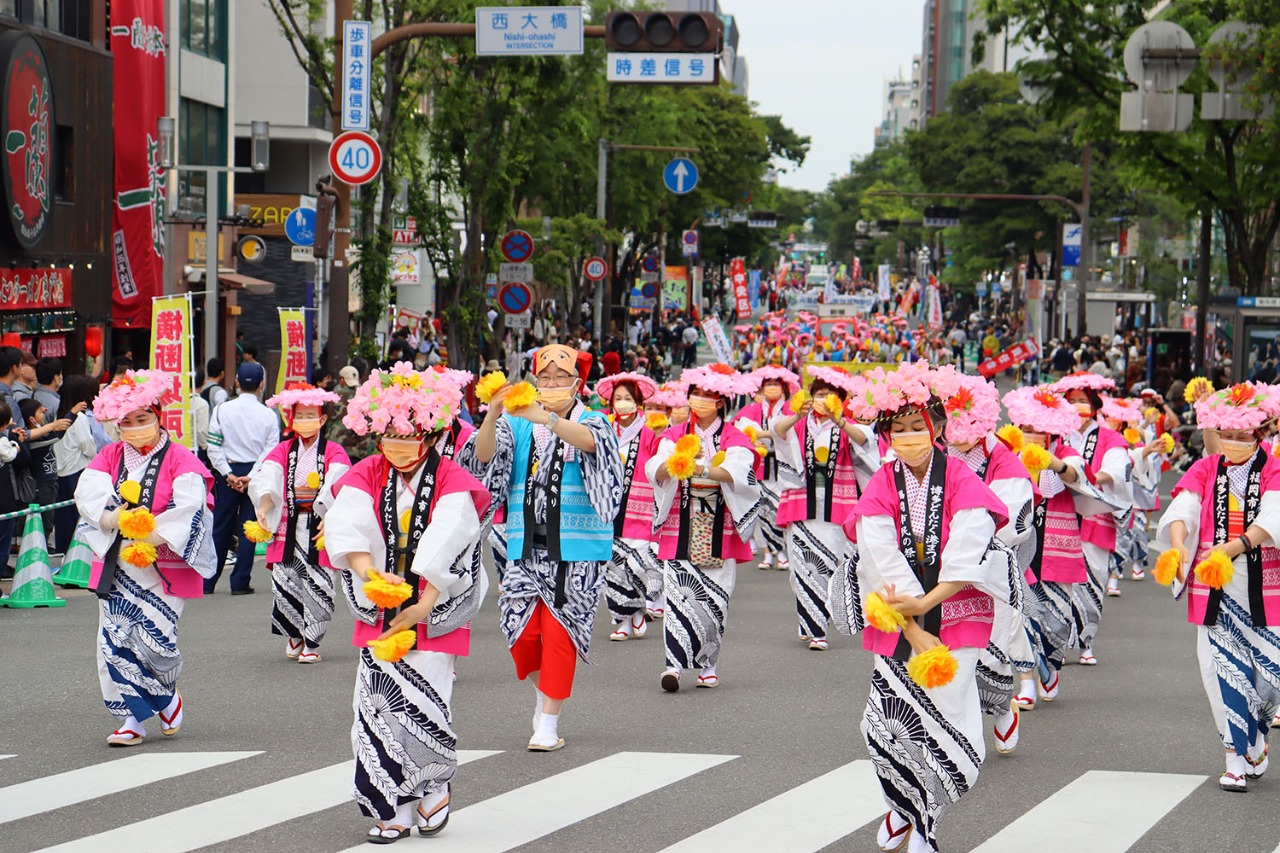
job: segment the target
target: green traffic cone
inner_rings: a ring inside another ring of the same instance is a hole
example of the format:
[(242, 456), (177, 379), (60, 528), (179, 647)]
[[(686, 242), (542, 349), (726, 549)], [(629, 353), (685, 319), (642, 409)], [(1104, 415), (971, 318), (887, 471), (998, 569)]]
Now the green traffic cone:
[(61, 607), (66, 605), (66, 601), (58, 597), (52, 582), (52, 575), (44, 531), (38, 504), (32, 504), (22, 539), (14, 582), (10, 596), (0, 598), (0, 606), (15, 608)]
[(94, 555), (78, 531), (66, 553), (61, 566), (54, 576), (54, 583), (59, 586), (66, 587), (88, 588)]

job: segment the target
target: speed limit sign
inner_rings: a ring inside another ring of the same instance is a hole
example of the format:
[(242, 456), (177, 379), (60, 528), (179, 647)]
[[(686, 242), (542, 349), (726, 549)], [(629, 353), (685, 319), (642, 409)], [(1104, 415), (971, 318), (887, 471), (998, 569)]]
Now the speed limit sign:
[(379, 172), (382, 164), (382, 154), (378, 143), (369, 134), (359, 131), (348, 131), (341, 134), (334, 139), (329, 150), (329, 165), (336, 178), (350, 185), (357, 186), (365, 184), (373, 180)]
[(604, 279), (607, 274), (607, 263), (603, 258), (597, 257), (591, 257), (584, 262), (584, 274), (587, 279), (591, 281), (600, 281)]

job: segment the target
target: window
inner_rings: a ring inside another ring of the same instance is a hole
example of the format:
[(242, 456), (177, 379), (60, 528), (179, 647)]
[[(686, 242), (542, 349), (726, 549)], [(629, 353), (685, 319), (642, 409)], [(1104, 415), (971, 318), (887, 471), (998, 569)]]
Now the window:
[(226, 0), (180, 0), (178, 24), (181, 29), (181, 43), (183, 48), (204, 56), (221, 61), (225, 61), (224, 33), (225, 29)]
[[(223, 109), (204, 103), (183, 98), (180, 102), (176, 147), (178, 162), (185, 165), (221, 165), (226, 163), (225, 115)], [(194, 211), (203, 212), (207, 186), (207, 176), (203, 173), (179, 170), (179, 200), (188, 197)], [(225, 210), (225, 175), (219, 178), (220, 197), (224, 198), (222, 206)]]

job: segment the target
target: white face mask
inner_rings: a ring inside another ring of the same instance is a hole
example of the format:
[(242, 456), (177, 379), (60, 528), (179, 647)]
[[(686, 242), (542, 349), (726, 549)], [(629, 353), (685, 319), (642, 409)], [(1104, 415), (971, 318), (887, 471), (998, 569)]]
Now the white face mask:
[(638, 410), (636, 404), (633, 400), (623, 399), (616, 399), (613, 403), (613, 411), (620, 416), (625, 417), (632, 415)]

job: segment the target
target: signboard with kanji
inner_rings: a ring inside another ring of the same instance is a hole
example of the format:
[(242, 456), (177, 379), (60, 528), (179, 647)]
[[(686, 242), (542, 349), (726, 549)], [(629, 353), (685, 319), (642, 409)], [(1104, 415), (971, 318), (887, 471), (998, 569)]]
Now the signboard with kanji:
[(340, 109), (342, 130), (368, 131), (370, 124), (371, 89), (371, 53), (372, 31), (371, 22), (350, 20), (343, 23), (343, 64), (340, 75), (342, 103)]
[(1039, 346), (1035, 339), (1028, 339), (1007, 349), (995, 357), (982, 362), (978, 366), (979, 373), (984, 377), (989, 379), (999, 373), (1014, 367), (1039, 354)]
[(174, 377), (173, 387), (161, 400), (161, 422), (172, 440), (194, 451), (194, 434), (190, 404), (194, 381), (194, 365), (192, 358), (191, 293), (154, 298), (152, 308), (150, 364), (152, 369), (169, 373)]
[(281, 334), (281, 358), (276, 385), (276, 394), (292, 383), (305, 383), (309, 379), (305, 314), (303, 308), (278, 308)]

